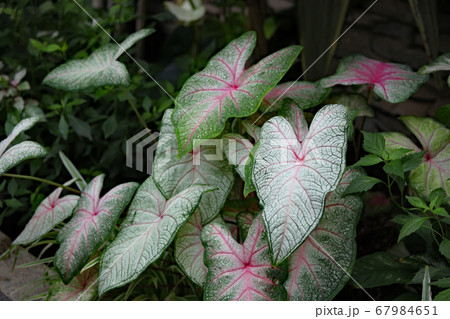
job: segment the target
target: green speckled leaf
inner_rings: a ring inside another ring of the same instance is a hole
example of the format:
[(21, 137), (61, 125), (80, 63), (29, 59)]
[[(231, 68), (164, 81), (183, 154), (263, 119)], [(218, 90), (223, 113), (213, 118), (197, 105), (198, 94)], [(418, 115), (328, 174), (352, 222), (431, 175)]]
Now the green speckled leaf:
[[(167, 109), (162, 120), (162, 125), (157, 148), (153, 165), (153, 177), (155, 182), (165, 197), (169, 198), (195, 184), (209, 185), (218, 190), (207, 193), (203, 196), (198, 208), (200, 212), (202, 221), (204, 224), (212, 220), (219, 212), (223, 206), (228, 195), (233, 185), (234, 178), (233, 169), (224, 158), (221, 148), (214, 145), (204, 145), (194, 151), (188, 153), (179, 159), (177, 157), (177, 140), (171, 120), (172, 109)], [(214, 154), (220, 155), (221, 159), (217, 159)]]
[(343, 193), (349, 184), (355, 177), (364, 175), (360, 169), (352, 169), (346, 171), (337, 189), (327, 195), (323, 217), (316, 228), (306, 240), (291, 256), (288, 260), (289, 264), (289, 276), (285, 284), (289, 300), (331, 300), (339, 291), (348, 279), (356, 257), (356, 227), (363, 205), (362, 200), (357, 196), (353, 195), (342, 197)]
[(202, 232), (201, 237), (205, 250), (205, 263), (208, 269), (207, 277), (204, 289), (204, 300), (286, 300), (286, 291), (283, 285), (287, 276), (285, 267), (272, 267), (270, 260), (269, 246), (267, 242), (266, 233), (261, 217), (255, 218), (249, 231), (245, 242), (241, 245), (234, 240), (226, 225), (220, 222), (214, 222), (205, 226)]
[(43, 157), (47, 155), (47, 151), (40, 145), (38, 143), (29, 141), (25, 141), (11, 147), (4, 152), (0, 158), (0, 175), (4, 173), (13, 167), (28, 159)]
[(297, 136), (292, 126), (285, 118), (278, 116), (271, 119), (264, 124), (261, 134), (260, 145), (255, 155), (253, 171), (253, 181), (256, 187), (260, 203), (264, 207), (263, 214), (264, 221), (268, 231), (268, 236), (274, 264), (279, 264), (295, 251), (316, 227), (322, 216), (326, 194), (337, 187), (345, 168), (345, 157), (347, 145), (347, 109), (341, 105), (327, 105), (317, 112), (309, 130), (302, 142), (298, 141)]
[(192, 215), (204, 193), (213, 189), (206, 185), (193, 185), (166, 201), (150, 176), (140, 187), (130, 206), (129, 211), (121, 226), (119, 233), (103, 254), (101, 258), (100, 267), (99, 294), (101, 295), (112, 289), (126, 284), (137, 278), (150, 264), (157, 260), (171, 243), (180, 229)]
[(0, 143), (0, 158), (4, 152), (11, 142), (21, 133), (29, 129), (37, 123), (40, 119), (39, 117), (30, 117), (32, 118), (27, 118), (20, 121), (13, 129), (6, 139), (2, 140)]
[(63, 188), (58, 188), (42, 201), (20, 235), (14, 240), (13, 245), (22, 245), (29, 244), (40, 238), (54, 228), (54, 227), (67, 218), (72, 215), (73, 210), (79, 200), (79, 196), (69, 195), (59, 198)]
[(358, 54), (354, 54), (346, 57), (341, 60), (339, 64), (335, 75), (322, 79), (319, 84), (323, 87), (331, 87), (337, 85), (358, 85), (365, 84), (372, 85), (375, 94), (390, 103), (397, 103), (405, 101), (420, 88), (419, 87), (429, 79), (428, 75), (421, 75), (414, 72), (409, 66), (400, 64), (387, 63), (371, 59)]
[(204, 139), (215, 137), (221, 133), (224, 128), (226, 120), (231, 117), (243, 117), (248, 116), (256, 112), (263, 98), (283, 76), (289, 68), (301, 50), (301, 46), (292, 46), (281, 50), (265, 58), (248, 69), (245, 69), (245, 64), (254, 49), (256, 42), (256, 33), (252, 31), (244, 34), (230, 43), (209, 61), (205, 69), (194, 75), (187, 80), (176, 99), (176, 106), (172, 117), (178, 141), (178, 149), (180, 157), (190, 151)]
[(72, 60), (57, 67), (50, 72), (43, 80), (43, 84), (59, 89), (67, 91), (76, 91), (88, 88), (97, 87), (106, 85), (123, 86), (128, 86), (130, 82), (128, 71), (123, 63), (116, 61), (119, 56), (136, 42), (152, 33), (155, 30), (149, 29), (145, 29), (132, 34), (125, 40), (121, 44), (122, 48), (118, 45), (114, 43), (108, 44), (96, 50), (88, 57), (84, 59), (80, 59)]
[(137, 188), (138, 184), (133, 182), (119, 185), (111, 190), (100, 199), (100, 193), (103, 185), (104, 175), (99, 175), (88, 184), (81, 195), (72, 218), (59, 233), (57, 239), (61, 244), (55, 255), (55, 263), (56, 269), (64, 283), (69, 283), (79, 272), (101, 245), (108, 239), (111, 234), (119, 216), (128, 204)]

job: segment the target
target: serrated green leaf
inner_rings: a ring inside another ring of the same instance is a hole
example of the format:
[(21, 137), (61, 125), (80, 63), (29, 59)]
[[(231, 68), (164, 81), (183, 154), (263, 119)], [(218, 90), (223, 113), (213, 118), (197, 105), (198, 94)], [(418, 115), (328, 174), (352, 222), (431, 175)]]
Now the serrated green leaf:
[(420, 229), (423, 224), (428, 218), (426, 217), (416, 217), (418, 216), (411, 217), (411, 215), (401, 229), (399, 234), (398, 241), (399, 242), (404, 238), (415, 232)]
[(348, 187), (344, 193), (344, 195), (348, 195), (367, 191), (371, 189), (374, 186), (379, 183), (383, 182), (377, 178), (372, 177), (368, 176), (359, 176), (351, 181)]
[(81, 195), (72, 218), (59, 233), (57, 239), (61, 244), (55, 255), (55, 265), (56, 269), (64, 283), (68, 284), (79, 272), (101, 245), (109, 238), (118, 218), (131, 199), (138, 185), (137, 183), (128, 183), (117, 186), (111, 190), (100, 199), (100, 193), (103, 185), (104, 175), (99, 175), (88, 184)]
[(448, 259), (450, 259), (450, 240), (446, 238), (444, 238), (440, 244), (439, 247), (439, 252), (443, 255)]
[(442, 291), (439, 293), (434, 297), (434, 301), (450, 301), (450, 289), (445, 289), (447, 290)]
[(101, 258), (100, 267), (99, 294), (101, 295), (114, 288), (127, 284), (136, 278), (153, 262), (157, 260), (171, 243), (180, 229), (192, 215), (204, 193), (213, 190), (209, 185), (193, 185), (187, 189), (166, 200), (156, 186), (153, 180), (150, 176), (139, 188), (136, 195), (131, 204), (127, 215), (121, 226), (119, 233), (103, 254)]
[(405, 196), (408, 201), (412, 206), (426, 210), (430, 209), (429, 208), (428, 206), (423, 199), (422, 199), (418, 197), (409, 196)]
[(217, 215), (224, 204), (233, 184), (234, 178), (233, 169), (223, 157), (223, 153), (220, 144), (204, 145), (178, 159), (176, 154), (178, 153), (176, 136), (174, 132), (174, 127), (171, 121), (172, 109), (167, 109), (163, 117), (160, 134), (153, 164), (153, 177), (155, 182), (159, 187), (165, 198), (169, 198), (194, 184), (202, 184), (211, 186), (218, 189), (203, 196), (198, 208), (200, 212), (203, 224), (210, 221)]
[(404, 177), (404, 171), (402, 163), (400, 160), (392, 160), (384, 165), (383, 168), (383, 169), (386, 173), (390, 175), (397, 176), (403, 179)]
[(401, 161), (403, 165), (403, 168), (404, 172), (412, 171), (413, 170), (417, 168), (422, 162), (423, 158), (425, 154), (425, 151), (421, 152), (418, 152), (410, 153), (402, 157)]
[(293, 128), (285, 118), (278, 116), (271, 119), (264, 124), (261, 132), (260, 145), (255, 155), (253, 171), (253, 182), (256, 187), (260, 203), (264, 207), (263, 218), (266, 226), (274, 264), (279, 264), (289, 256), (309, 235), (316, 227), (323, 213), (324, 203), (327, 193), (337, 187), (345, 168), (345, 156), (347, 144), (347, 109), (341, 105), (326, 105), (316, 114), (309, 130), (303, 142), (299, 142)]
[(367, 152), (380, 157), (384, 158), (385, 144), (384, 136), (378, 133), (373, 133), (362, 131), (364, 137), (363, 144), (363, 149)]
[(263, 59), (258, 63), (246, 70), (245, 64), (256, 44), (256, 33), (252, 31), (244, 34), (231, 42), (208, 62), (204, 70), (188, 78), (176, 99), (175, 108), (172, 117), (178, 142), (179, 158), (189, 152), (204, 139), (215, 137), (221, 133), (224, 128), (226, 120), (231, 117), (243, 117), (248, 116), (256, 112), (263, 98), (284, 75), (300, 52), (301, 46), (292, 46), (281, 50)]
[(372, 154), (368, 154), (358, 160), (353, 166), (357, 167), (360, 166), (372, 166), (377, 164), (384, 161), (384, 160), (377, 156)]
[(450, 277), (446, 277), (448, 278), (443, 278), (433, 282), (430, 284), (441, 288), (450, 288)]
[(289, 258), (289, 277), (285, 284), (288, 295), (288, 300), (331, 300), (339, 291), (349, 278), (347, 274), (351, 272), (356, 256), (356, 227), (363, 204), (361, 199), (356, 195), (341, 197), (347, 186), (352, 179), (363, 175), (362, 170), (353, 168), (346, 171), (337, 189), (327, 196), (324, 213), (317, 227), (306, 240)]
[(67, 117), (71, 126), (79, 136), (85, 137), (91, 141), (92, 141), (91, 126), (86, 122), (68, 113)]

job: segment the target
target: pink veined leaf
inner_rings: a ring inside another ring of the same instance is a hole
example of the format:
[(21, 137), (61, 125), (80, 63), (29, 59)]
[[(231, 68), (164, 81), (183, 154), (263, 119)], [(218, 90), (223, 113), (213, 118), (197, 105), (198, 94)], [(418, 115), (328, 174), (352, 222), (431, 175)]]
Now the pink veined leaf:
[(357, 54), (345, 57), (341, 60), (338, 66), (336, 74), (321, 80), (319, 84), (323, 87), (331, 87), (337, 85), (356, 85), (367, 84), (372, 86), (375, 94), (390, 103), (399, 103), (405, 101), (418, 90), (420, 86), (428, 80), (429, 76), (415, 73), (409, 66), (400, 64), (387, 63), (371, 59), (361, 55)]
[(252, 31), (244, 34), (231, 42), (208, 62), (207, 66), (203, 70), (189, 78), (184, 85), (176, 100), (176, 106), (172, 117), (178, 141), (178, 153), (180, 157), (190, 151), (196, 146), (200, 144), (202, 139), (212, 138), (220, 134), (224, 127), (226, 120), (231, 117), (243, 117), (248, 116), (256, 112), (264, 96), (283, 76), (301, 51), (301, 46), (292, 46), (278, 51), (262, 60), (248, 69), (245, 69), (245, 64), (254, 49), (256, 42), (256, 33)]
[(208, 269), (207, 277), (204, 289), (204, 300), (286, 300), (286, 291), (283, 285), (287, 275), (285, 268), (271, 266), (270, 255), (264, 225), (261, 218), (257, 216), (250, 227), (246, 241), (241, 245), (233, 239), (229, 230), (223, 223), (214, 222), (205, 226), (202, 232), (201, 237), (205, 250), (205, 263)]
[(246, 132), (253, 138), (255, 143), (258, 142), (260, 134), (261, 128), (258, 126), (257, 126), (246, 120), (244, 120), (243, 119), (242, 124), (244, 127)]
[(412, 188), (424, 197), (428, 197), (433, 190), (442, 187), (448, 196), (450, 193), (450, 130), (440, 123), (430, 118), (423, 118), (411, 116), (405, 116), (400, 118), (402, 121), (416, 137), (422, 146), (422, 149), (418, 148), (411, 140), (402, 134), (398, 133), (383, 133), (386, 144), (386, 150), (389, 152), (395, 149), (402, 148), (410, 149), (415, 152), (427, 151), (421, 164), (415, 169), (410, 172), (409, 177), (410, 184)]
[(55, 255), (55, 263), (56, 269), (65, 284), (69, 283), (79, 272), (101, 245), (109, 238), (120, 215), (128, 204), (137, 188), (139, 184), (132, 182), (119, 185), (111, 190), (100, 199), (100, 193), (103, 185), (104, 175), (102, 174), (93, 179), (86, 187), (81, 195), (72, 218), (65, 226), (58, 235), (57, 241), (61, 243), (60, 247)]
[(152, 263), (158, 259), (172, 242), (177, 233), (188, 220), (197, 208), (203, 194), (214, 189), (207, 185), (193, 185), (170, 198), (166, 200), (150, 176), (139, 188), (136, 195), (131, 204), (127, 215), (121, 226), (119, 233), (103, 253), (100, 264), (99, 294), (102, 295), (111, 289), (125, 285), (135, 279)]
[(310, 128), (303, 141), (299, 141), (290, 123), (284, 118), (280, 116), (274, 117), (263, 125), (259, 147), (256, 151), (253, 170), (253, 179), (263, 211), (263, 218), (268, 231), (268, 236), (274, 264), (278, 265), (290, 255), (309, 235), (316, 227), (322, 216), (326, 194), (336, 188), (340, 180), (345, 167), (345, 158), (347, 143), (347, 109), (341, 105), (327, 105), (317, 112), (313, 120)]
[(153, 178), (158, 187), (167, 199), (190, 187), (193, 184), (209, 185), (218, 189), (204, 194), (198, 208), (200, 212), (202, 221), (205, 224), (215, 218), (222, 208), (233, 185), (234, 178), (233, 169), (223, 157), (222, 150), (215, 144), (203, 145), (186, 154), (182, 158), (177, 158), (177, 140), (171, 120), (172, 109), (167, 109), (163, 117), (161, 130), (153, 164)]
[(288, 82), (280, 84), (276, 86), (266, 94), (260, 107), (261, 111), (276, 111), (282, 107), (284, 99), (288, 98), (292, 100), (302, 109), (310, 108), (318, 105), (327, 97), (331, 89), (321, 87), (314, 83), (305, 81), (299, 81), (295, 82)]
[(40, 203), (32, 217), (25, 227), (21, 234), (17, 237), (13, 243), (13, 245), (22, 245), (29, 244), (40, 238), (51, 230), (57, 225), (67, 218), (72, 215), (73, 210), (79, 200), (79, 196), (69, 195), (59, 198), (63, 188), (57, 188), (47, 197)]
[(222, 139), (223, 143), (224, 152), (230, 164), (234, 166), (240, 177), (245, 181), (245, 167), (250, 155), (250, 153), (253, 147), (252, 143), (239, 134), (233, 133), (229, 133), (224, 135)]
[(193, 281), (200, 286), (203, 286), (206, 279), (207, 269), (203, 262), (204, 248), (201, 242), (200, 234), (203, 228), (200, 214), (197, 210), (183, 227), (179, 231), (175, 240), (175, 259), (186, 275)]
[(294, 101), (290, 100), (285, 100), (284, 104), (280, 110), (279, 114), (289, 121), (289, 122), (293, 128), (299, 142), (302, 142), (305, 138), (308, 132), (308, 125), (304, 116), (303, 112), (297, 105)]
[(364, 174), (361, 169), (347, 169), (337, 189), (327, 195), (323, 216), (316, 228), (305, 241), (288, 259), (289, 267), (289, 275), (285, 285), (289, 300), (331, 300), (340, 290), (347, 281), (351, 272), (356, 256), (356, 227), (363, 204), (360, 197), (353, 195), (342, 197), (344, 191), (353, 179)]
[(89, 301), (94, 299), (97, 294), (97, 290), (98, 286), (96, 283), (98, 276), (98, 267), (93, 267), (83, 272), (75, 277), (70, 283), (66, 285), (60, 280), (55, 282), (52, 286), (50, 290), (50, 296), (49, 300), (54, 301)]

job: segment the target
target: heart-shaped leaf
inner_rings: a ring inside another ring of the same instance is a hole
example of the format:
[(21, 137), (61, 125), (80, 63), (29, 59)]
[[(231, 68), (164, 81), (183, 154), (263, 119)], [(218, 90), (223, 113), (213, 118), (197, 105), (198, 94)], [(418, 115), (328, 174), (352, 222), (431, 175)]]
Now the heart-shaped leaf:
[(324, 213), (317, 227), (306, 240), (289, 258), (289, 276), (285, 284), (289, 300), (331, 300), (340, 290), (348, 279), (356, 257), (356, 227), (363, 204), (359, 197), (354, 195), (343, 197), (344, 191), (353, 179), (364, 174), (358, 169), (350, 169), (345, 172), (337, 189), (327, 195)]
[(286, 300), (286, 291), (283, 284), (287, 276), (286, 269), (271, 266), (269, 248), (266, 237), (266, 232), (261, 217), (255, 218), (249, 231), (245, 242), (241, 245), (234, 240), (225, 224), (218, 222), (214, 222), (205, 226), (202, 232), (201, 237), (205, 250), (205, 263), (208, 269), (207, 277), (204, 289), (204, 300)]
[(173, 109), (167, 109), (162, 120), (162, 125), (157, 148), (153, 165), (153, 177), (155, 182), (159, 187), (165, 198), (170, 198), (181, 191), (186, 189), (193, 184), (202, 184), (211, 186), (218, 189), (203, 196), (198, 208), (200, 212), (203, 224), (211, 221), (219, 212), (223, 206), (228, 195), (232, 187), (234, 178), (232, 168), (224, 158), (220, 145), (204, 145), (185, 155), (181, 158), (177, 160), (177, 141), (173, 125), (170, 119)]
[[(427, 74), (439, 71), (450, 71), (450, 53), (447, 53), (440, 56), (434, 61), (431, 63), (420, 68), (418, 72), (420, 74)], [(449, 76), (447, 81), (449, 86), (450, 86), (450, 76)]]
[(264, 221), (268, 231), (268, 235), (274, 264), (279, 264), (291, 254), (309, 235), (316, 227), (322, 216), (326, 194), (337, 187), (345, 167), (345, 158), (347, 143), (347, 109), (341, 105), (327, 105), (318, 111), (303, 142), (298, 141), (297, 137), (292, 127), (285, 118), (278, 116), (273, 118), (264, 124), (261, 134), (260, 145), (255, 155), (253, 171), (253, 181), (256, 187), (260, 203), (264, 207), (263, 214)]
[(248, 140), (239, 134), (232, 133), (228, 133), (223, 136), (223, 146), (224, 152), (230, 164), (234, 166), (240, 177), (245, 181), (245, 167), (250, 155), (251, 149), (253, 148), (253, 144)]
[(55, 255), (55, 266), (61, 278), (65, 284), (69, 283), (79, 272), (101, 245), (109, 238), (118, 218), (131, 199), (138, 186), (138, 183), (128, 183), (119, 185), (111, 190), (100, 199), (100, 193), (103, 185), (104, 175), (99, 175), (88, 184), (81, 195), (72, 218), (58, 234), (57, 241), (61, 243), (60, 247)]
[(215, 137), (220, 134), (224, 127), (226, 120), (231, 117), (243, 117), (253, 114), (258, 108), (264, 96), (284, 75), (300, 52), (301, 46), (292, 46), (281, 50), (265, 58), (249, 69), (245, 69), (245, 64), (254, 49), (256, 42), (256, 33), (252, 31), (244, 34), (231, 42), (208, 62), (205, 69), (189, 78), (185, 83), (176, 100), (176, 106), (172, 117), (178, 141), (178, 148), (180, 157), (190, 151), (204, 139)]
[(400, 64), (387, 63), (371, 59), (361, 55), (357, 54), (345, 57), (341, 60), (338, 66), (336, 74), (321, 80), (319, 84), (323, 87), (331, 87), (337, 85), (356, 85), (367, 84), (372, 86), (375, 94), (390, 103), (397, 103), (405, 101), (414, 93), (418, 90), (420, 86), (428, 80), (428, 75), (421, 75), (414, 72), (409, 66)]
[(135, 279), (152, 263), (157, 260), (171, 243), (179, 230), (191, 216), (198, 205), (203, 193), (212, 190), (211, 186), (201, 185), (194, 185), (176, 195), (167, 201), (160, 192), (150, 176), (139, 188), (136, 195), (131, 204), (127, 215), (117, 236), (102, 255), (100, 265), (100, 273), (99, 294), (102, 295), (109, 290), (123, 285)]
[(201, 242), (200, 234), (203, 228), (200, 214), (197, 209), (188, 221), (180, 230), (175, 240), (175, 259), (186, 275), (198, 285), (203, 286), (206, 279), (207, 269), (203, 262), (204, 248)]
[(49, 300), (56, 301), (88, 301), (92, 300), (97, 294), (97, 286), (96, 282), (98, 278), (98, 269), (99, 268), (95, 267), (83, 272), (75, 277), (67, 286), (60, 280), (56, 281), (50, 288), (50, 296)]
[(29, 141), (26, 141), (13, 146), (6, 150), (0, 158), (0, 175), (7, 171), (13, 167), (28, 159), (42, 157), (47, 155), (47, 151), (38, 143)]
[(422, 149), (418, 148), (411, 140), (402, 134), (398, 133), (384, 133), (386, 148), (386, 152), (392, 152), (397, 149), (403, 148), (412, 150), (414, 152), (426, 152), (421, 164), (409, 173), (410, 186), (419, 193), (422, 197), (428, 197), (432, 191), (438, 188), (443, 188), (448, 196), (450, 193), (450, 130), (440, 123), (430, 118), (423, 118), (411, 116), (405, 116), (400, 118), (402, 121), (415, 136), (422, 146)]
[(78, 59), (70, 61), (53, 69), (43, 80), (43, 84), (59, 89), (67, 91), (76, 91), (88, 88), (109, 85), (128, 86), (130, 81), (128, 71), (123, 63), (116, 61), (119, 56), (136, 42), (154, 32), (154, 29), (143, 29), (131, 35), (123, 41), (121, 45), (115, 44), (108, 44), (96, 50), (88, 57), (84, 59)]
[(292, 100), (302, 109), (310, 108), (318, 105), (325, 99), (331, 90), (332, 89), (321, 87), (314, 83), (305, 81), (299, 81), (295, 82), (288, 82), (277, 85), (264, 97), (263, 102), (259, 108), (263, 111), (275, 111), (281, 108), (283, 104), (283, 99), (288, 98)]
[(61, 222), (70, 216), (79, 199), (79, 196), (69, 195), (59, 198), (62, 188), (58, 188), (49, 195), (49, 196), (45, 198), (37, 208), (33, 216), (27, 224), (21, 234), (17, 237), (13, 243), (13, 245), (23, 245), (31, 243), (40, 238), (51, 230)]

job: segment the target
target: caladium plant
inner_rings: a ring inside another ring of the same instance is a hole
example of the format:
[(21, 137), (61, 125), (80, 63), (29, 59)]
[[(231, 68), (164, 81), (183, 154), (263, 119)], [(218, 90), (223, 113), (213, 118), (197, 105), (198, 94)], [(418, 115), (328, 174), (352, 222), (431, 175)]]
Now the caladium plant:
[(357, 85), (366, 84), (370, 86), (378, 97), (391, 103), (398, 103), (407, 100), (411, 95), (417, 91), (420, 86), (428, 80), (428, 75), (421, 75), (414, 72), (409, 66), (400, 64), (387, 63), (371, 59), (361, 55), (355, 54), (342, 59), (339, 64), (336, 74), (321, 80), (320, 85), (324, 87), (331, 87), (337, 85)]
[[(431, 63), (420, 68), (418, 72), (420, 74), (427, 74), (439, 71), (450, 71), (450, 53), (447, 53), (440, 56), (434, 61)], [(447, 79), (448, 84), (450, 87), (450, 75)]]
[[(268, 236), (274, 264), (279, 264), (289, 256), (309, 235), (316, 227), (322, 216), (326, 194), (337, 187), (345, 167), (345, 160), (347, 132), (347, 112), (345, 107), (341, 105), (328, 105), (320, 110), (316, 115), (307, 134), (303, 134), (307, 128), (300, 127), (306, 123), (296, 117), (291, 119), (298, 127), (295, 131), (289, 121), (280, 116), (275, 117), (265, 123), (262, 128), (259, 147), (254, 158), (253, 179), (261, 204), (264, 208), (263, 217), (268, 230)], [(302, 139), (298, 139), (296, 132), (300, 134)]]
[(7, 149), (11, 142), (23, 132), (31, 128), (39, 121), (38, 117), (25, 118), (17, 124), (8, 136), (8, 137), (0, 142), (0, 176), (13, 167), (28, 159), (42, 157), (47, 155), (47, 151), (38, 143), (30, 141), (24, 141)]
[(422, 148), (417, 147), (408, 137), (400, 133), (383, 133), (386, 144), (386, 150), (389, 152), (399, 149), (405, 149), (416, 153), (425, 151), (422, 163), (416, 168), (410, 172), (409, 176), (410, 186), (422, 196), (427, 199), (432, 191), (438, 188), (444, 189), (447, 195), (450, 195), (450, 130), (442, 124), (430, 118), (423, 118), (411, 116), (405, 116), (400, 118), (401, 120), (420, 142)]
[[(58, 188), (41, 203), (24, 231), (13, 245), (33, 243), (72, 215), (62, 230), (56, 229), (60, 246), (54, 259), (54, 265), (61, 279), (51, 288), (51, 299), (85, 300), (104, 295), (114, 289), (132, 282), (137, 283), (146, 269), (174, 247), (174, 256), (180, 271), (197, 284), (205, 300), (327, 300), (333, 298), (348, 280), (355, 258), (355, 229), (363, 203), (349, 183), (367, 177), (361, 169), (346, 168), (346, 153), (350, 127), (355, 116), (374, 116), (363, 95), (354, 94), (330, 95), (325, 106), (319, 108), (309, 126), (304, 110), (322, 104), (334, 85), (365, 85), (381, 98), (393, 103), (404, 101), (428, 79), (428, 75), (419, 75), (406, 66), (381, 62), (355, 55), (343, 59), (336, 74), (317, 83), (289, 82), (278, 84), (301, 50), (301, 46), (291, 46), (266, 57), (249, 68), (245, 66), (256, 44), (256, 32), (248, 32), (233, 41), (211, 59), (203, 70), (188, 79), (176, 98), (175, 109), (167, 109), (164, 113), (151, 175), (139, 187), (135, 182), (119, 185), (100, 198), (104, 175), (98, 176), (86, 184), (80, 173), (63, 153), (61, 159), (82, 192), (81, 196), (68, 195), (60, 198), (62, 189)], [(78, 90), (95, 86), (128, 84), (128, 71), (117, 59), (123, 51), (153, 31), (142, 30), (126, 39), (121, 45), (110, 44), (97, 50), (88, 59), (71, 61), (51, 71), (43, 83), (66, 90)], [(403, 121), (418, 139), (426, 152), (422, 164), (409, 174), (409, 179), (417, 185), (417, 191), (427, 194), (439, 186), (449, 193), (448, 144), (449, 130), (431, 119), (404, 117)], [(401, 154), (423, 151), (405, 136), (393, 133), (385, 135), (386, 151), (402, 148)], [(32, 119), (19, 125), (0, 146), (0, 174), (11, 165), (2, 165), (5, 148), (21, 132), (37, 121)], [(367, 145), (365, 132), (364, 149), (376, 149), (377, 145)]]
[(81, 195), (76, 207), (73, 218), (64, 227), (58, 235), (57, 239), (61, 244), (55, 256), (55, 263), (56, 269), (64, 283), (68, 284), (79, 272), (101, 245), (108, 239), (111, 234), (119, 216), (123, 211), (132, 197), (137, 188), (138, 184), (133, 182), (120, 185), (111, 190), (100, 199), (100, 193), (103, 185), (104, 175), (99, 175), (88, 184)]
[(224, 128), (226, 120), (231, 117), (241, 117), (248, 116), (256, 112), (263, 98), (278, 82), (289, 68), (301, 50), (301, 46), (292, 46), (281, 50), (267, 57), (248, 69), (245, 69), (245, 63), (249, 58), (256, 44), (256, 33), (251, 31), (230, 42), (227, 46), (210, 60), (204, 70), (194, 75), (187, 80), (177, 97), (172, 118), (174, 124), (178, 142), (178, 151), (180, 157), (190, 151), (204, 139), (211, 138), (218, 136)]

